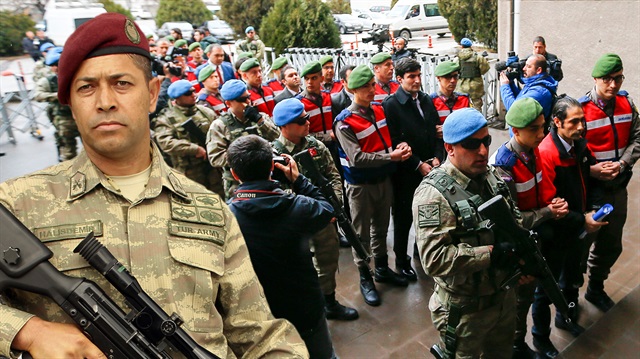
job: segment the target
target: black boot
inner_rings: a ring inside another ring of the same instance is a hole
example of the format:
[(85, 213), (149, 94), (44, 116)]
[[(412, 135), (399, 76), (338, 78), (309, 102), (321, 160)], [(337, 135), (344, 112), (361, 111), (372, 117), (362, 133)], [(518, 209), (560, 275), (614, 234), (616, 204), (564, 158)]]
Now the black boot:
[(543, 336), (533, 335), (533, 343), (538, 352), (542, 358), (553, 358), (557, 357), (559, 353), (558, 351), (550, 340), (549, 336)]
[(516, 341), (513, 346), (513, 350), (512, 359), (534, 359), (536, 356), (534, 351), (530, 348), (526, 342), (522, 339), (523, 340), (516, 340)]
[(408, 286), (408, 282), (405, 277), (391, 270), (388, 266), (388, 259), (386, 256), (379, 258), (374, 258), (375, 264), (375, 271), (374, 275), (376, 282), (387, 283), (397, 286), (401, 286), (404, 287)]
[(368, 266), (364, 266), (359, 268), (360, 274), (360, 289), (364, 299), (365, 303), (372, 306), (378, 306), (382, 303), (378, 293), (376, 289)]
[(349, 241), (347, 239), (342, 233), (338, 232), (339, 246), (342, 248), (347, 248), (351, 247), (351, 245)]
[(325, 300), (325, 304), (326, 318), (329, 319), (341, 320), (348, 321), (357, 319), (359, 316), (358, 312), (355, 309), (347, 307), (339, 303), (335, 298), (335, 292), (331, 294), (324, 296)]
[(575, 304), (569, 308), (568, 315), (569, 322), (566, 321), (560, 313), (556, 314), (554, 322), (555, 322), (555, 327), (560, 329), (569, 331), (574, 337), (580, 336), (579, 335), (586, 330), (577, 323), (579, 312), (578, 314), (577, 298), (574, 302), (570, 302), (570, 304)]
[(590, 280), (585, 295), (585, 299), (593, 304), (601, 311), (606, 312), (610, 310), (615, 304), (607, 294), (604, 290), (604, 283), (601, 281), (596, 281)]
[(412, 281), (417, 281), (417, 275), (414, 269), (412, 268), (411, 263), (411, 257), (407, 256), (406, 257), (404, 261), (400, 261), (396, 258), (396, 270), (409, 281), (414, 282)]

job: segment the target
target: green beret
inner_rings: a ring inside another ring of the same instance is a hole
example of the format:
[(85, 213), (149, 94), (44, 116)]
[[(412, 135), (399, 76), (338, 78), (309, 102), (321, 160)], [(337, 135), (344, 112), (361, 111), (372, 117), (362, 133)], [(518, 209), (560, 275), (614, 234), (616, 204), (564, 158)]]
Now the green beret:
[(176, 41), (175, 40), (175, 38), (173, 36), (169, 35), (165, 37), (166, 40), (172, 42)]
[(203, 82), (211, 76), (214, 72), (214, 68), (211, 66), (206, 66), (200, 70), (198, 74), (198, 82)]
[(280, 69), (286, 64), (288, 64), (288, 61), (286, 57), (280, 57), (275, 60), (274, 61), (272, 65), (271, 70), (276, 70)]
[(332, 62), (334, 61), (333, 56), (329, 55), (327, 55), (320, 58), (319, 62), (323, 67), (326, 63), (330, 62)]
[(515, 128), (524, 128), (530, 124), (543, 113), (543, 107), (533, 98), (526, 97), (516, 100), (508, 111), (505, 118), (508, 125)]
[(238, 54), (236, 60), (243, 58), (253, 58), (254, 56), (252, 52), (242, 52)]
[(244, 61), (240, 67), (240, 71), (245, 72), (255, 67), (260, 67), (260, 64), (257, 59), (251, 58), (251, 59)]
[(150, 33), (146, 35), (147, 40), (148, 39), (150, 39), (154, 38), (154, 34), (152, 33)]
[(205, 48), (204, 52), (205, 54), (209, 54), (211, 52), (213, 45), (214, 44), (210, 44)]
[(318, 73), (322, 71), (322, 65), (317, 61), (314, 61), (307, 63), (303, 68), (300, 74), (300, 77), (303, 78), (307, 75), (312, 74)]
[(187, 45), (187, 41), (183, 39), (178, 39), (180, 40), (175, 41), (174, 46), (175, 48), (179, 48), (185, 45)]
[(622, 60), (618, 55), (611, 53), (607, 53), (598, 59), (591, 74), (593, 78), (600, 78), (605, 76), (611, 73), (617, 72), (623, 69)]
[(353, 90), (361, 87), (368, 83), (374, 76), (373, 72), (368, 65), (362, 64), (353, 69), (349, 77), (348, 82), (348, 88)]
[(201, 44), (199, 42), (195, 42), (191, 44), (190, 44), (188, 48), (190, 53), (192, 51), (193, 51), (197, 48), (201, 48)]
[(390, 59), (391, 59), (391, 55), (389, 53), (385, 52), (380, 52), (372, 57), (370, 61), (371, 64), (380, 64)]
[(444, 76), (460, 70), (460, 67), (458, 63), (453, 61), (444, 61), (437, 65), (434, 72), (435, 76)]

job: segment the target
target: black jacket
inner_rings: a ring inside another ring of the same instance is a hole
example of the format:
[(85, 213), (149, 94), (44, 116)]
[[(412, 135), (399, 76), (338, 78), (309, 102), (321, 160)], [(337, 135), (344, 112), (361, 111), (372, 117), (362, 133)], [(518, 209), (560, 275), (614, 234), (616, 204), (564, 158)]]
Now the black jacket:
[(274, 101), (276, 104), (286, 99), (296, 97), (286, 88), (284, 88), (286, 89), (276, 96), (275, 95)]
[(345, 109), (351, 105), (352, 101), (346, 92), (344, 88), (342, 90), (336, 93), (332, 94), (331, 93), (332, 111), (332, 115), (334, 119)]
[(266, 298), (275, 317), (288, 319), (300, 332), (316, 326), (324, 312), (324, 298), (321, 291), (309, 246), (310, 236), (328, 225), (333, 217), (333, 208), (316, 188), (301, 174), (292, 186), (297, 195), (285, 193), (275, 181), (254, 181), (242, 183), (239, 187), (229, 206), (236, 217), (248, 248), (252, 264), (265, 292)]
[(413, 153), (412, 157), (405, 161), (399, 163), (398, 170), (406, 172), (417, 172), (416, 169), (421, 161), (427, 160), (435, 156), (442, 159), (444, 155), (444, 148), (442, 142), (436, 140), (436, 123), (440, 120), (437, 111), (430, 97), (426, 94), (420, 91), (417, 96), (424, 116), (421, 116), (413, 100), (407, 92), (400, 88), (393, 95), (389, 96), (383, 101), (382, 105), (385, 111), (386, 118), (392, 141), (393, 147), (402, 142), (407, 142), (410, 146)]

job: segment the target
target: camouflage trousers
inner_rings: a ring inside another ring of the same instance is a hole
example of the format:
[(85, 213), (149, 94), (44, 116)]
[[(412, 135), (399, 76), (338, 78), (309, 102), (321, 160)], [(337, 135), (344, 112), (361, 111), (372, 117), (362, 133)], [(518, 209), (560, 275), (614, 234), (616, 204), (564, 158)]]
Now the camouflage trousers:
[(429, 307), (434, 325), (440, 334), (440, 341), (438, 345), (443, 349), (445, 348), (443, 339), (446, 331), (450, 312), (450, 303), (456, 303), (463, 308), (458, 325), (456, 327), (455, 332), (457, 339), (457, 347), (455, 353), (455, 358), (464, 359), (479, 358), (508, 359), (512, 357), (515, 323), (515, 291), (511, 290), (494, 294), (490, 300), (484, 300), (488, 297), (478, 298), (472, 298), (453, 295), (437, 286), (429, 302)]
[(53, 117), (53, 124), (56, 130), (55, 134), (56, 144), (58, 149), (59, 159), (61, 162), (75, 158), (77, 154), (77, 138), (79, 134), (76, 123), (72, 117), (57, 115)]
[(224, 186), (224, 195), (225, 201), (227, 201), (232, 198), (239, 185), (239, 182), (234, 179), (230, 173), (231, 172), (227, 173), (227, 171), (225, 168), (222, 178), (223, 178)]
[(468, 94), (471, 100), (473, 108), (474, 108), (481, 112), (482, 110), (483, 101), (482, 97), (484, 96), (485, 92), (483, 78), (479, 77), (477, 78), (468, 78), (460, 80), (457, 87), (457, 91)]
[(318, 275), (320, 287), (324, 295), (329, 295), (335, 292), (336, 286), (335, 276), (338, 268), (339, 254), (339, 244), (337, 231), (335, 223), (331, 223), (318, 232), (311, 238), (310, 243), (311, 250), (313, 254), (313, 263)]

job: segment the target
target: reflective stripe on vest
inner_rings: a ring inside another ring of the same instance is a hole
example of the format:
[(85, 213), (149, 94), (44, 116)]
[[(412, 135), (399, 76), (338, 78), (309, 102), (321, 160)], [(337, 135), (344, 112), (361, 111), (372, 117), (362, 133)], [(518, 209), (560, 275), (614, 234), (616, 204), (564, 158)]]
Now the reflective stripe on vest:
[(274, 96), (277, 96), (284, 91), (284, 89), (281, 83), (278, 81), (274, 79), (273, 79), (266, 83), (266, 85), (272, 90), (274, 94)]
[(514, 180), (517, 193), (518, 204), (518, 208), (524, 211), (530, 210), (536, 208), (542, 208), (545, 204), (542, 191), (537, 188), (542, 180), (542, 172), (540, 156), (538, 148), (534, 148), (534, 152), (536, 168), (535, 167), (536, 173), (535, 177), (519, 157), (512, 169), (513, 180)]
[(617, 94), (613, 118), (614, 119), (610, 119), (601, 108), (591, 101), (582, 104), (586, 121), (587, 132), (586, 137), (588, 146), (592, 151), (598, 161), (613, 160), (618, 160), (627, 147), (631, 131), (632, 119), (632, 110), (628, 100), (625, 96)]
[(252, 88), (249, 88), (250, 98), (252, 102), (253, 106), (255, 106), (259, 112), (265, 113), (272, 117), (273, 113), (273, 109), (275, 106), (272, 89), (267, 86), (262, 86), (263, 96)]
[(222, 113), (226, 112), (227, 108), (223, 101), (222, 101), (216, 97), (209, 94), (206, 98), (205, 100), (218, 115), (222, 114)]
[(393, 94), (397, 91), (399, 87), (398, 83), (394, 81), (390, 81), (389, 84), (390, 91), (388, 94), (376, 81), (375, 86), (375, 92), (374, 101), (377, 102), (381, 102), (387, 97), (392, 94)]
[(440, 122), (439, 123), (440, 125), (443, 124), (447, 116), (453, 111), (463, 108), (470, 107), (469, 97), (465, 95), (461, 94), (456, 94), (457, 96), (456, 101), (453, 108), (449, 108), (446, 104), (445, 100), (443, 100), (441, 96), (437, 96), (436, 94), (432, 94), (431, 96), (433, 103), (435, 107), (438, 112)]
[(320, 134), (333, 133), (332, 126), (333, 122), (330, 93), (321, 93), (322, 101), (322, 107), (320, 107), (308, 98), (304, 97), (300, 99), (303, 104), (305, 110), (309, 115), (309, 122), (310, 124), (309, 131), (311, 135)]

